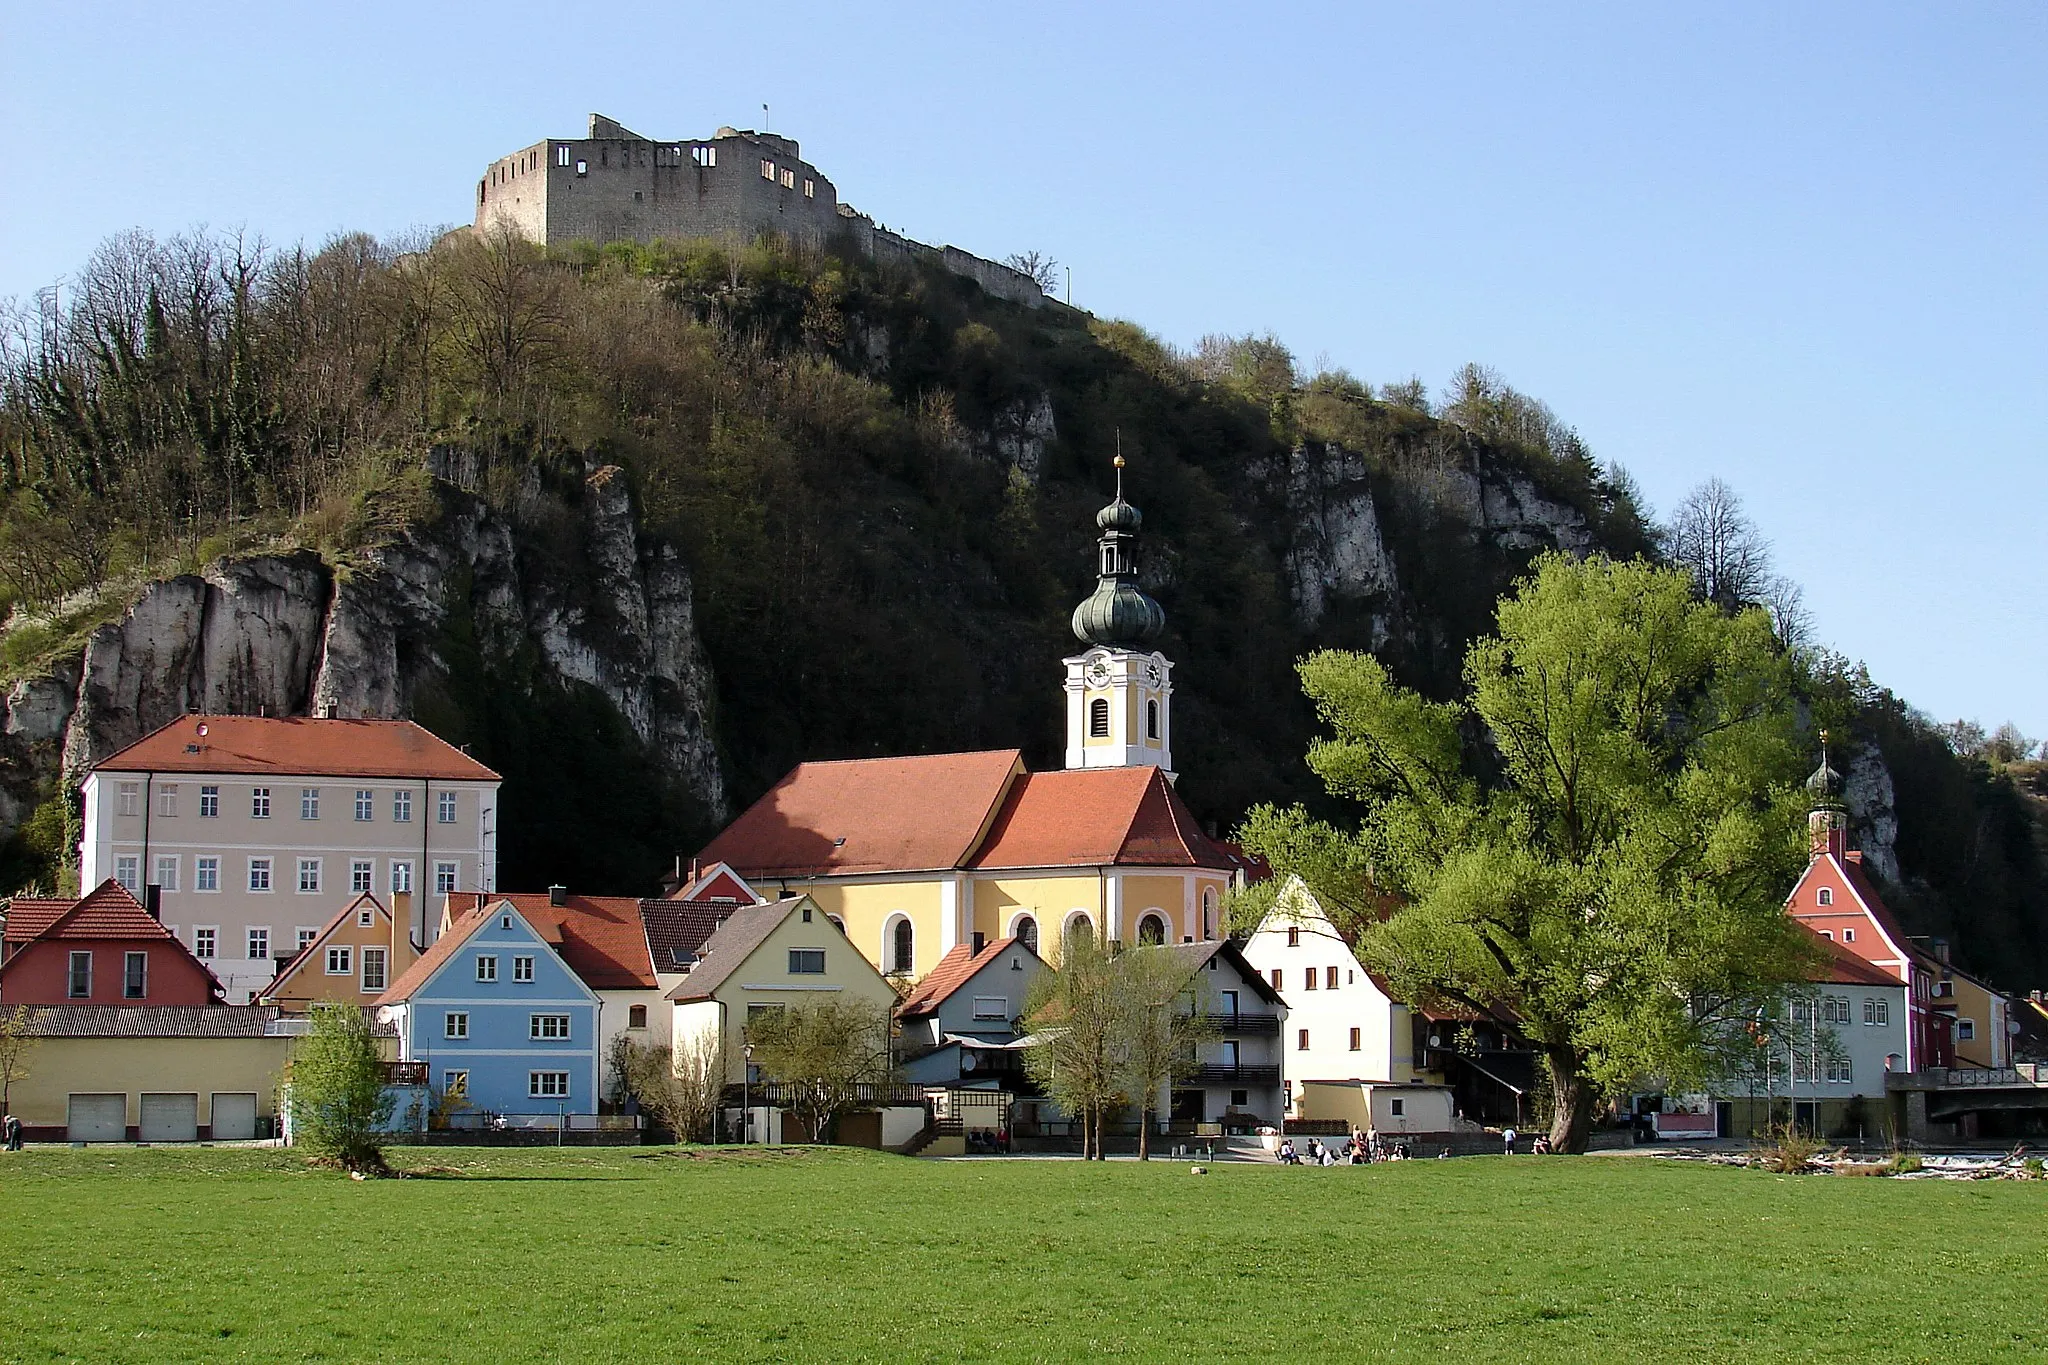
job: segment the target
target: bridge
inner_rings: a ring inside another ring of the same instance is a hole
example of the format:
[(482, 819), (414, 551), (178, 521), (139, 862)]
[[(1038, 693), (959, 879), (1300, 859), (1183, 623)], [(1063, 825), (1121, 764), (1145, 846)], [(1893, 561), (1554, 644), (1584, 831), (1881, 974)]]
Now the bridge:
[(1931, 1068), (1913, 1072), (1893, 1072), (1886, 1076), (1887, 1093), (1907, 1140), (1917, 1143), (2048, 1135), (2048, 1064), (2024, 1063), (2005, 1068)]

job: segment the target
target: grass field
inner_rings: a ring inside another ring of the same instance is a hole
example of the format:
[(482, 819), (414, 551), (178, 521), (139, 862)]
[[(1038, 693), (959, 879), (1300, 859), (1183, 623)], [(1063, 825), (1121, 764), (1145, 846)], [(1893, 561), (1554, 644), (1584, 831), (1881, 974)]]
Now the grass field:
[(924, 1162), (853, 1151), (688, 1155), (665, 1150), (401, 1151), (401, 1163), (440, 1168), (432, 1178), (355, 1183), (273, 1150), (52, 1149), (0, 1156), (0, 1359), (11, 1361), (815, 1360), (1239, 1359), (1965, 1362), (2048, 1359), (2048, 1185), (1795, 1178), (1630, 1158), (1473, 1158), (1319, 1170), (1223, 1165), (1196, 1179), (1184, 1163)]

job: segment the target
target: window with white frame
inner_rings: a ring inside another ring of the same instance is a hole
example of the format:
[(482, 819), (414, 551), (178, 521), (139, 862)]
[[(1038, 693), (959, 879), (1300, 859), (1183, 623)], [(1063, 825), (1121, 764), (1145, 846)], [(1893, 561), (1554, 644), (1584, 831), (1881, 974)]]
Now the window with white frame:
[(1009, 1002), (1007, 997), (997, 997), (975, 996), (972, 1002), (974, 1019), (984, 1021), (1000, 1021), (1009, 1019)]
[(465, 1011), (449, 1011), (444, 1014), (444, 1037), (451, 1039), (466, 1039), (469, 1035), (469, 1014)]
[(390, 889), (394, 893), (410, 893), (412, 889), (412, 864), (408, 861), (394, 861), (391, 865)]
[(458, 863), (454, 862), (436, 862), (435, 867), (435, 889), (438, 894), (453, 893), (457, 888)]
[(140, 814), (141, 784), (133, 782), (123, 782), (118, 785), (118, 813), (123, 816), (134, 816)]
[(176, 818), (178, 813), (178, 800), (179, 786), (175, 783), (165, 783), (157, 789), (157, 815), (161, 818)]
[(392, 795), (392, 820), (397, 823), (409, 823), (412, 817), (412, 794), (409, 790), (395, 790)]
[(352, 893), (365, 893), (372, 890), (374, 870), (373, 860), (359, 859), (350, 862), (350, 889)]
[(216, 855), (200, 855), (195, 860), (195, 892), (219, 892), (219, 887), (220, 858)]
[(1833, 902), (1833, 893), (1830, 887), (1820, 887), (1817, 892), (1817, 904), (1821, 906), (1830, 906)]
[(368, 928), (374, 925), (374, 912), (367, 905), (358, 910), (356, 921), (358, 927)]
[(269, 787), (256, 787), (251, 789), (251, 817), (259, 819), (266, 819), (270, 817), (271, 793)]
[(132, 894), (139, 894), (140, 888), (139, 856), (131, 855), (120, 855), (115, 860), (115, 881)]
[(248, 863), (248, 889), (252, 892), (269, 892), (272, 888), (272, 860), (268, 858), (251, 858)]
[[(566, 168), (570, 165), (571, 149), (567, 144), (558, 144), (556, 148), (556, 165), (561, 168)], [(466, 1086), (467, 1072), (463, 1073), (449, 1073), (462, 1075)]]
[(203, 960), (212, 960), (216, 955), (218, 931), (216, 927), (194, 927), (193, 934), (193, 955)]
[(475, 958), (475, 980), (479, 982), (496, 982), (498, 978), (498, 956), (485, 954)]
[(1842, 1084), (1853, 1084), (1853, 1073), (1851, 1060), (1846, 1057), (1828, 1060), (1826, 1068), (1828, 1082)]
[(299, 926), (296, 931), (296, 947), (298, 951), (303, 951), (312, 944), (319, 934), (319, 928), (308, 926)]
[(717, 166), (717, 149), (713, 146), (700, 145), (692, 147), (692, 158), (697, 165), (708, 168)]
[(1852, 927), (1845, 927), (1843, 930), (1843, 942), (1848, 943), (1854, 943), (1856, 940), (1856, 930)]
[(374, 820), (374, 804), (375, 794), (373, 789), (356, 789), (354, 796), (354, 819), (359, 822), (369, 822)]
[(1955, 1036), (1958, 1041), (1975, 1041), (1976, 1033), (1974, 1020), (1969, 1018), (1958, 1018), (1956, 1022), (1956, 1029)]
[(518, 955), (513, 957), (513, 974), (512, 978), (515, 983), (533, 983), (535, 972), (535, 957), (527, 955)]
[(267, 959), (270, 954), (270, 936), (268, 927), (251, 927), (246, 930), (246, 955), (250, 960), (259, 961)]
[(353, 948), (348, 945), (330, 945), (325, 952), (325, 972), (329, 975), (351, 975), (354, 969)]
[(468, 1090), (469, 1072), (461, 1069), (444, 1070), (442, 1087), (444, 1094), (452, 1096), (466, 1094)]
[(780, 183), (783, 188), (790, 189), (795, 188), (795, 171), (785, 168), (780, 171)]
[(807, 177), (803, 183), (803, 191), (806, 198), (815, 198), (815, 184), (813, 180)]
[(569, 1073), (565, 1071), (534, 1071), (529, 1073), (529, 1098), (564, 1098), (570, 1094)]
[(146, 951), (131, 951), (124, 954), (124, 985), (123, 994), (125, 999), (145, 999), (147, 992), (147, 967), (148, 955)]
[(69, 998), (78, 999), (90, 998), (92, 991), (92, 952), (74, 950), (68, 954), (67, 993)]
[(301, 820), (315, 820), (319, 819), (320, 803), (320, 788), (309, 787), (301, 789)]
[(531, 1014), (529, 1038), (535, 1040), (567, 1040), (570, 1036), (570, 1016), (566, 1014), (549, 1014)]
[(201, 818), (217, 818), (219, 814), (220, 788), (216, 785), (202, 785), (200, 789), (199, 804), (199, 814)]
[(180, 887), (181, 858), (177, 855), (159, 855), (154, 860), (155, 883), (165, 892), (178, 892)]
[(363, 947), (361, 955), (362, 992), (380, 992), (387, 988), (388, 981), (388, 965), (387, 950), (379, 947)]
[(453, 824), (457, 822), (458, 804), (457, 792), (441, 792), (437, 798), (437, 822), (443, 824)]
[(322, 860), (318, 858), (300, 858), (297, 862), (297, 888), (300, 893), (318, 893), (321, 889), (321, 876)]

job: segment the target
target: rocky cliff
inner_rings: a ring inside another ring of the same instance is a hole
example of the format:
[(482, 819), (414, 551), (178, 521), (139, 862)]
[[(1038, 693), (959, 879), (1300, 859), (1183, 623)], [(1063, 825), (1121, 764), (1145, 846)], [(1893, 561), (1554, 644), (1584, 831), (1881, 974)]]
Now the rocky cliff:
[(484, 668), (545, 689), (588, 688), (608, 702), (675, 785), (714, 820), (727, 812), (726, 784), (711, 729), (712, 679), (694, 621), (691, 576), (672, 546), (641, 536), (623, 472), (608, 465), (588, 474), (580, 501), (580, 572), (551, 574), (509, 518), (445, 482), (435, 485), (440, 514), (334, 566), (309, 550), (230, 559), (150, 585), (120, 619), (93, 632), (82, 649), (11, 685), (0, 709), (0, 820), (11, 830), (35, 801), (145, 733), (188, 711), (404, 718), (460, 689), (450, 685), (472, 652)]

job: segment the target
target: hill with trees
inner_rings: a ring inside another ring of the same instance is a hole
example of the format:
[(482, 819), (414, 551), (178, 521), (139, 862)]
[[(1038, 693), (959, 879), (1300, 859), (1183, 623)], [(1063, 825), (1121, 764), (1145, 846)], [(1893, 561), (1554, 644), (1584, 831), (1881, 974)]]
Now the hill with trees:
[[(1092, 583), (1092, 527), (1119, 447), (1145, 520), (1145, 587), (1167, 607), (1183, 792), (1202, 818), (1229, 827), (1253, 804), (1325, 801), (1303, 758), (1314, 721), (1292, 666), (1314, 648), (1370, 648), (1400, 684), (1446, 698), (1500, 598), (1540, 551), (1686, 557), (1689, 544), (1651, 524), (1623, 470), (1601, 461), (1544, 405), (1471, 366), (1433, 397), (1416, 379), (1374, 386), (1338, 370), (1307, 373), (1275, 337), (1210, 338), (1182, 353), (1130, 323), (998, 301), (950, 274), (763, 242), (623, 244), (558, 253), (464, 232), (400, 243), (344, 236), (313, 252), (208, 235), (110, 240), (71, 282), (14, 310), (0, 346), (0, 662), (10, 682), (0, 753), (1, 880), (48, 885), (59, 876), (79, 766), (193, 704), (411, 713), (505, 773), (501, 867), (504, 883), (642, 890), (799, 759), (1019, 745), (1036, 766), (1058, 762), (1067, 613)], [(1954, 934), (1962, 961), (2016, 986), (2048, 969), (2043, 867), (2032, 797), (1855, 671), (1807, 646), (1791, 609), (1777, 614), (1823, 712), (1871, 754), (1866, 839), (1893, 843), (1914, 930)], [(1755, 597), (1737, 576), (1708, 599)]]

